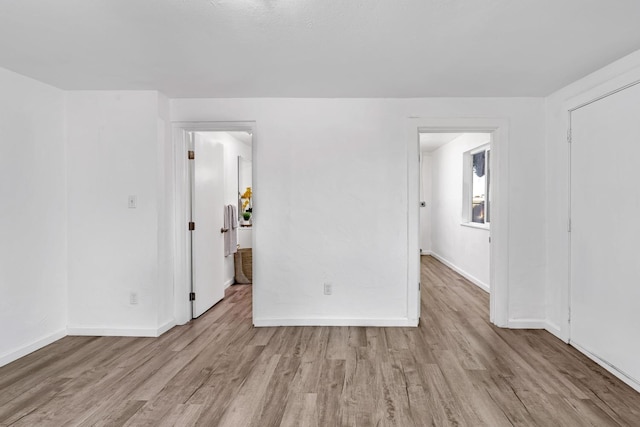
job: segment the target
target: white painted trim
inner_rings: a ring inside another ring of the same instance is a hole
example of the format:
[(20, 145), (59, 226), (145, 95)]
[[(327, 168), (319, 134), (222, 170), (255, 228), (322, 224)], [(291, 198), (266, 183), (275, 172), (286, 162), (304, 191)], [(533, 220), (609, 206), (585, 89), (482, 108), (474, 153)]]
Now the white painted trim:
[(0, 367), (8, 364), (16, 360), (42, 348), (66, 336), (66, 329), (62, 329), (51, 334), (38, 339), (30, 344), (24, 346), (0, 356)]
[(460, 225), (466, 227), (484, 230), (486, 231), (490, 231), (490, 226), (488, 223), (480, 224), (482, 223), (465, 222), (461, 222)]
[(188, 253), (190, 245), (189, 238), (185, 225), (189, 220), (189, 198), (185, 190), (189, 181), (189, 172), (185, 153), (189, 147), (186, 136), (186, 130), (174, 124), (172, 128), (172, 134), (174, 173), (173, 200), (175, 204), (173, 208), (174, 212), (174, 252), (173, 256), (174, 262), (174, 318), (178, 324), (185, 324), (191, 320), (191, 308), (188, 301), (191, 280)]
[(421, 279), (420, 250), (420, 208), (421, 196), (420, 192), (421, 186), (421, 158), (419, 128), (420, 123), (410, 118), (407, 123), (406, 134), (407, 146), (406, 150), (407, 180), (407, 211), (406, 220), (407, 226), (406, 235), (407, 243), (405, 256), (407, 260), (406, 282), (407, 294), (406, 315), (417, 325), (420, 317), (421, 299), (421, 292), (419, 284)]
[(407, 290), (409, 318), (419, 312), (419, 293), (417, 289), (420, 273), (419, 246), (418, 238), (419, 228), (419, 132), (488, 132), (492, 134), (491, 143), (491, 168), (494, 178), (492, 182), (492, 212), (490, 254), (490, 321), (500, 327), (508, 327), (509, 311), (509, 202), (508, 198), (509, 188), (509, 158), (508, 154), (509, 120), (504, 118), (478, 118), (470, 117), (448, 118), (431, 118), (409, 117), (407, 121), (407, 140), (408, 194), (407, 201), (408, 210), (407, 233), (408, 245)]
[(175, 319), (170, 319), (160, 326), (157, 330), (157, 337), (161, 336), (163, 334), (171, 329), (176, 326), (176, 322)]
[(568, 343), (568, 341), (562, 334), (561, 328), (553, 323), (547, 320), (545, 325), (545, 329), (550, 333), (559, 339), (566, 343)]
[(349, 326), (372, 327), (415, 327), (419, 324), (416, 319), (400, 318), (384, 318), (380, 319), (372, 318), (292, 318), (266, 318), (264, 319), (254, 319), (254, 327), (261, 327), (296, 326)]
[(462, 269), (443, 257), (433, 252), (429, 254), (450, 268), (486, 292), (490, 294), (490, 289), (489, 285), (483, 282), (474, 276)]
[[(217, 121), (199, 122), (172, 122), (172, 138), (174, 161), (174, 198), (175, 204), (173, 208), (175, 213), (174, 270), (174, 316), (177, 324), (185, 324), (191, 320), (191, 303), (188, 298), (190, 290), (191, 278), (189, 246), (190, 236), (186, 226), (189, 216), (188, 193), (188, 163), (186, 154), (187, 146), (184, 136), (186, 132), (216, 132), (247, 131), (252, 133), (252, 159), (257, 158), (256, 154), (257, 146), (256, 125), (255, 121), (229, 121), (221, 122)], [(252, 165), (254, 195), (253, 204), (259, 203), (259, 183), (256, 179), (256, 165), (255, 159)], [(257, 236), (259, 232), (259, 216), (254, 215), (252, 223), (252, 247), (257, 248)], [(260, 273), (254, 260), (254, 282), (257, 282)], [(256, 309), (256, 293), (253, 293), (253, 313)], [(258, 251), (254, 250), (254, 259)]]
[(596, 355), (590, 352), (573, 341), (568, 344), (574, 347), (590, 359), (602, 367), (610, 373), (628, 385), (636, 391), (640, 393), (640, 382), (637, 381), (616, 368), (615, 366), (608, 364), (605, 360), (601, 359)]
[[(461, 225), (465, 226), (483, 228), (489, 229), (489, 223), (476, 223), (472, 222), (473, 188), (473, 156), (478, 153), (483, 152), (490, 152), (492, 133), (485, 133), (490, 141), (467, 151), (462, 153), (463, 161), (463, 169), (462, 174), (463, 180), (462, 199)], [(488, 162), (487, 171), (492, 174), (490, 162), (490, 156), (485, 157), (485, 164)], [(490, 180), (485, 180), (485, 195), (489, 194), (487, 185), (491, 186)], [(491, 207), (487, 201), (487, 209), (491, 210)]]
[(508, 324), (508, 328), (513, 329), (546, 329), (547, 323), (545, 319), (509, 319)]
[(235, 283), (235, 278), (231, 278), (225, 282), (224, 287), (226, 289), (228, 288)]
[(161, 330), (169, 325), (164, 325), (160, 328), (120, 328), (98, 327), (71, 327), (67, 328), (67, 335), (72, 336), (107, 336), (130, 337), (158, 337)]

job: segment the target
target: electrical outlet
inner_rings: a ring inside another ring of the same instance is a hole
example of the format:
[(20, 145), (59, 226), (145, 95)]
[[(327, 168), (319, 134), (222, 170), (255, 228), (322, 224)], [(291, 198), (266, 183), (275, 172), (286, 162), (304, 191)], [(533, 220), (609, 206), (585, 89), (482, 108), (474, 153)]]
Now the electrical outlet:
[(133, 305), (137, 305), (138, 303), (138, 294), (135, 292), (130, 292), (130, 304)]
[(332, 295), (332, 284), (330, 283), (324, 283), (324, 295)]

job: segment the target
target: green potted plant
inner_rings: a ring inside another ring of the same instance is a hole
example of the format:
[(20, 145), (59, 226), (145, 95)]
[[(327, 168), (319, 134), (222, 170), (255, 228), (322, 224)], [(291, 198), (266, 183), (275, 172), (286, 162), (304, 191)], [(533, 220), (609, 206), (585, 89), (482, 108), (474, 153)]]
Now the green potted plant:
[(252, 187), (247, 187), (244, 193), (240, 197), (242, 200), (242, 217), (247, 225), (250, 225), (250, 222), (252, 214), (252, 206), (251, 202), (252, 194)]

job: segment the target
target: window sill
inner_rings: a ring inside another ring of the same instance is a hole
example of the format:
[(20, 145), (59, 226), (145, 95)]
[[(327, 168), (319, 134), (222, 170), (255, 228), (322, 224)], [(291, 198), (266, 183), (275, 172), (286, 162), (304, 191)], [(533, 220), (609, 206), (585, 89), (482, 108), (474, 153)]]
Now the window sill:
[(481, 229), (489, 231), (490, 229), (490, 224), (484, 224), (469, 222), (464, 222), (459, 225), (471, 228)]

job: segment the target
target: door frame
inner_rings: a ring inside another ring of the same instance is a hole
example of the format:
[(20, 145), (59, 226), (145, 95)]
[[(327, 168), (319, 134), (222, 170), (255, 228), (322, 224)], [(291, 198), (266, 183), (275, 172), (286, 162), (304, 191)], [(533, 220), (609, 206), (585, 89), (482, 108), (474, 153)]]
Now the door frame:
[(420, 315), (420, 269), (419, 220), (420, 198), (419, 190), (420, 170), (420, 157), (419, 134), (431, 132), (458, 132), (465, 133), (482, 132), (491, 134), (492, 203), (490, 239), (490, 321), (498, 327), (509, 327), (509, 264), (508, 237), (509, 215), (508, 192), (508, 120), (501, 118), (447, 118), (409, 117), (407, 123), (408, 217), (407, 223), (408, 259), (407, 273), (408, 281), (408, 303), (407, 307), (410, 319), (418, 319)]
[[(172, 122), (172, 138), (174, 162), (174, 219), (173, 223), (175, 232), (174, 245), (174, 315), (178, 325), (185, 324), (191, 320), (191, 302), (188, 297), (191, 290), (192, 273), (191, 266), (191, 234), (188, 229), (188, 224), (190, 216), (190, 173), (188, 164), (187, 153), (189, 142), (187, 136), (188, 132), (228, 132), (239, 131), (252, 132), (252, 183), (255, 190), (256, 186), (255, 172), (256, 138), (256, 123), (252, 121), (198, 121), (196, 122)], [(257, 222), (254, 217), (252, 223), (252, 247), (255, 247)], [(256, 258), (256, 250), (252, 257)], [(254, 206), (256, 200), (254, 195)], [(255, 271), (253, 277), (256, 277)]]
[(572, 266), (573, 259), (572, 248), (573, 233), (571, 228), (572, 212), (572, 197), (574, 189), (572, 175), (573, 162), (572, 143), (573, 124), (572, 115), (575, 111), (616, 94), (630, 88), (640, 85), (640, 68), (632, 71), (584, 92), (563, 103), (563, 110), (566, 111), (565, 118), (567, 157), (567, 243), (566, 254), (567, 282), (561, 293), (562, 300), (562, 308), (565, 312), (566, 321), (560, 325), (560, 338), (572, 346), (636, 391), (640, 393), (640, 385), (635, 378), (630, 376), (599, 356), (591, 352), (573, 340), (572, 331), (572, 289), (574, 285), (573, 281)]
[(569, 227), (571, 216), (571, 143), (569, 143), (571, 136), (571, 115), (573, 111), (614, 94), (635, 85), (640, 84), (640, 68), (636, 68), (610, 79), (570, 97), (561, 103), (563, 112), (562, 125), (566, 138), (558, 142), (564, 147), (563, 154), (565, 158), (565, 168), (562, 172), (566, 179), (566, 186), (562, 187), (563, 197), (566, 202), (566, 238), (563, 247), (559, 248), (564, 266), (564, 275), (566, 282), (560, 284), (560, 300), (561, 320), (559, 325), (550, 331), (566, 343), (571, 343), (571, 262), (571, 233)]

